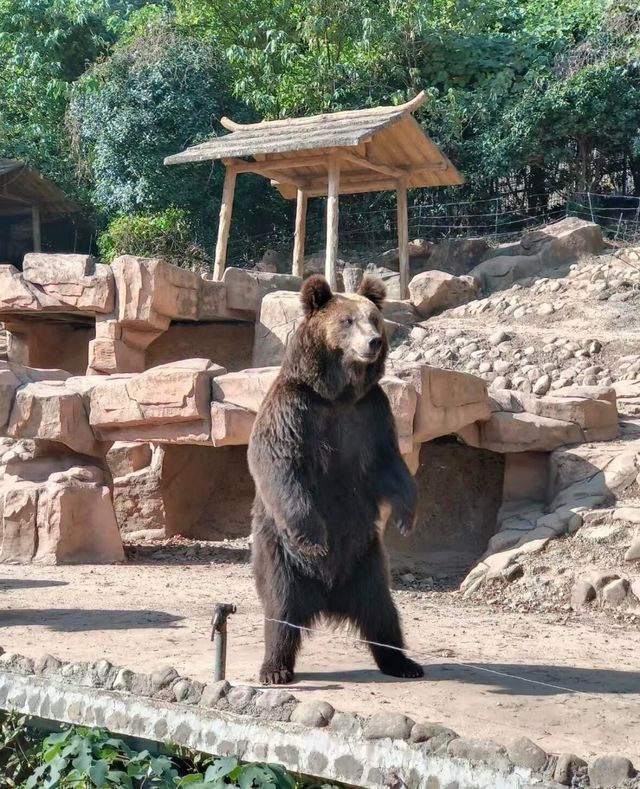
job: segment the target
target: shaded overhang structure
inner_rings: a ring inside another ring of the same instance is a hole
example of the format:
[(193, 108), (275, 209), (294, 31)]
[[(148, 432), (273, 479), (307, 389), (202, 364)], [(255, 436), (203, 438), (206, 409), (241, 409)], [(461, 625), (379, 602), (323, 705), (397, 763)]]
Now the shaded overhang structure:
[(33, 250), (37, 252), (41, 251), (41, 219), (57, 219), (82, 213), (80, 207), (66, 196), (62, 190), (51, 181), (41, 175), (38, 171), (21, 161), (13, 159), (0, 158), (0, 217), (17, 217), (27, 215), (31, 215), (33, 242)]
[(407, 188), (461, 185), (464, 180), (453, 164), (424, 132), (412, 113), (425, 102), (426, 94), (422, 92), (406, 104), (240, 125), (225, 117), (220, 122), (230, 133), (191, 147), (164, 160), (166, 165), (222, 160), (226, 168), (215, 259), (214, 278), (219, 280), (224, 272), (236, 178), (239, 173), (253, 173), (268, 177), (284, 198), (297, 200), (293, 266), (293, 275), (303, 276), (307, 200), (311, 197), (327, 197), (327, 222), (325, 274), (332, 287), (336, 287), (336, 265), (338, 246), (339, 195), (392, 190), (397, 192), (398, 230), (401, 293), (406, 297), (409, 276)]

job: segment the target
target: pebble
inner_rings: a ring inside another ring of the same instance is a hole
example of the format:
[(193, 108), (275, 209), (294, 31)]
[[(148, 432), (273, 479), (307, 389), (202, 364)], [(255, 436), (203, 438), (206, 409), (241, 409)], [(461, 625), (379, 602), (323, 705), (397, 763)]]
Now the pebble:
[(533, 394), (540, 396), (545, 395), (549, 390), (552, 384), (551, 378), (547, 373), (538, 379), (533, 386), (532, 389)]
[(228, 693), (231, 688), (230, 683), (226, 680), (222, 680), (211, 684), (205, 685), (199, 703), (200, 706), (207, 707), (213, 707)]
[(540, 316), (547, 316), (552, 314), (556, 311), (552, 304), (548, 303), (542, 303), (538, 308), (536, 313)]
[(561, 753), (558, 757), (556, 765), (554, 770), (553, 777), (555, 781), (565, 786), (571, 786), (573, 781), (574, 777), (578, 777), (586, 772), (587, 765), (586, 761), (571, 753)]
[(427, 338), (428, 334), (427, 330), (422, 327), (418, 326), (414, 326), (411, 330), (409, 335), (412, 341), (419, 343), (421, 343)]
[(233, 709), (240, 710), (248, 705), (256, 694), (256, 689), (250, 686), (236, 686), (231, 688), (226, 695), (228, 703)]
[(270, 710), (284, 705), (285, 704), (295, 701), (293, 694), (288, 691), (281, 689), (270, 689), (263, 692), (257, 700), (256, 703), (256, 708), (262, 710)]
[(414, 726), (414, 721), (404, 715), (397, 713), (385, 712), (381, 712), (373, 715), (365, 724), (363, 733), (365, 739), (370, 740), (382, 739), (386, 738), (404, 740), (408, 739)]
[(534, 368), (527, 370), (525, 374), (527, 379), (533, 382), (538, 380), (542, 376), (542, 371), (538, 368), (534, 367)]
[(502, 330), (499, 330), (489, 335), (488, 339), (491, 345), (497, 346), (511, 339), (510, 335), (506, 332)]
[(528, 738), (523, 736), (516, 739), (511, 743), (507, 749), (507, 753), (512, 762), (517, 766), (537, 772), (542, 772), (546, 765), (548, 757), (545, 751)]
[(623, 604), (626, 601), (629, 584), (627, 580), (622, 578), (609, 582), (602, 590), (602, 599), (604, 604), (615, 607)]
[(335, 710), (329, 703), (320, 701), (306, 701), (297, 705), (291, 716), (291, 721), (297, 723), (316, 728), (327, 726), (334, 714)]
[(594, 787), (620, 787), (629, 778), (633, 777), (634, 773), (633, 765), (630, 760), (618, 755), (604, 755), (596, 758), (591, 764), (588, 769), (588, 773), (590, 785)]
[(511, 371), (513, 367), (512, 363), (505, 360), (498, 360), (493, 364), (493, 369), (499, 374), (503, 374)]
[(473, 352), (478, 351), (478, 345), (475, 343), (470, 343), (465, 345), (460, 348), (460, 356), (463, 357), (468, 356)]

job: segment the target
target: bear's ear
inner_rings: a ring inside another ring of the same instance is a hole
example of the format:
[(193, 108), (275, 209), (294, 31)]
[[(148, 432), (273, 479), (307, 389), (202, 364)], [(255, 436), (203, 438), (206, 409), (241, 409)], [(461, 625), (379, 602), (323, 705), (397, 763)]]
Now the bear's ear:
[(309, 277), (304, 283), (301, 292), (301, 300), (304, 312), (307, 317), (321, 309), (333, 296), (329, 283), (320, 273)]
[(374, 303), (378, 309), (381, 309), (386, 296), (386, 289), (382, 281), (370, 275), (366, 275), (363, 279), (358, 290), (358, 294), (368, 299)]

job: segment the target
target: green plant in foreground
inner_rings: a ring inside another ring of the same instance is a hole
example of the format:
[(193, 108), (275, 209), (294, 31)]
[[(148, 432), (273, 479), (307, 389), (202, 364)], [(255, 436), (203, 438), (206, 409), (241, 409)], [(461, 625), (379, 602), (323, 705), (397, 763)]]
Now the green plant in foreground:
[(25, 727), (25, 718), (14, 714), (0, 716), (0, 786), (13, 789), (22, 785), (24, 781), (31, 773), (34, 748), (41, 742), (41, 738)]
[(295, 778), (280, 766), (261, 764), (240, 764), (235, 757), (214, 758), (173, 745), (166, 746), (164, 753), (155, 754), (145, 750), (137, 752), (125, 742), (102, 729), (72, 727), (47, 736), (25, 726), (25, 719), (10, 714), (0, 724), (0, 785), (17, 789), (179, 789), (186, 786), (192, 789), (225, 789), (232, 786), (242, 789), (333, 789), (329, 786)]

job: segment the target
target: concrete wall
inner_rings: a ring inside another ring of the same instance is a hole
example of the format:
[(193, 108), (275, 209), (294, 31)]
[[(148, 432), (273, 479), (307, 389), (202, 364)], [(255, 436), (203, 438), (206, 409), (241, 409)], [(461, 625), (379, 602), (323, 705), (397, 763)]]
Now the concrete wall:
[[(453, 732), (437, 724), (416, 724), (405, 716), (389, 712), (379, 713), (366, 720), (347, 713), (338, 713), (326, 702), (299, 702), (286, 690), (257, 691), (249, 686), (230, 687), (226, 682), (204, 685), (179, 677), (174, 669), (162, 668), (150, 676), (119, 669), (103, 659), (93, 664), (63, 664), (48, 655), (36, 663), (17, 655), (4, 654), (0, 671), (0, 709), (16, 711), (47, 721), (104, 727), (115, 734), (160, 742), (170, 741), (211, 755), (232, 755), (242, 760), (278, 763), (291, 771), (373, 789), (389, 786), (423, 789), (547, 789), (558, 786), (551, 777), (557, 767), (557, 761), (526, 739), (509, 754), (506, 749), (493, 743), (461, 739)], [(537, 759), (538, 773), (526, 762)]]

